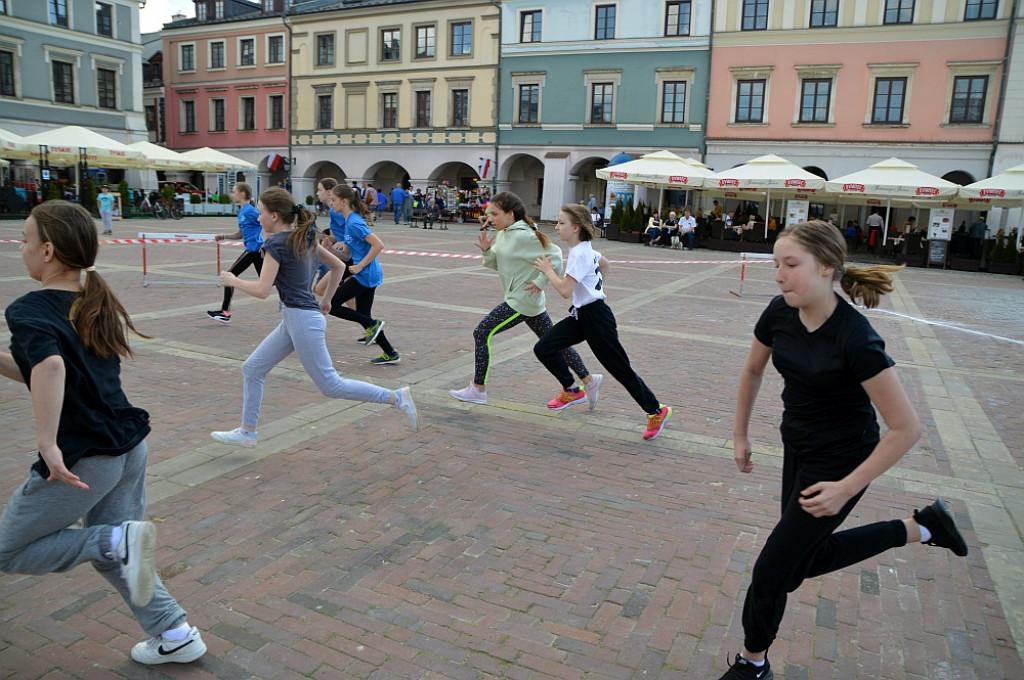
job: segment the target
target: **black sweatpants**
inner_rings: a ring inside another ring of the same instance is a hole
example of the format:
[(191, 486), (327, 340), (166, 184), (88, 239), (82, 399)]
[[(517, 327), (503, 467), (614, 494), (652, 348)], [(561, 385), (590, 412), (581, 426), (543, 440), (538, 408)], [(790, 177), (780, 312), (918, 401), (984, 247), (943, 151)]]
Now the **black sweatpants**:
[[(244, 251), (236, 260), (228, 270), (232, 275), (238, 276), (245, 271), (251, 266), (255, 268), (258, 277), (261, 273), (263, 260), (261, 251)], [(220, 309), (223, 311), (230, 311), (230, 306), (234, 290), (234, 286), (225, 286), (224, 288), (222, 305)]]
[[(342, 281), (331, 300), (331, 316), (355, 322), (367, 329), (374, 325), (377, 321), (371, 316), (376, 287), (365, 287), (353, 276), (352, 276)], [(387, 339), (383, 331), (377, 335), (376, 343), (386, 354), (393, 355), (397, 353)], [(357, 306), (354, 311), (343, 303), (353, 298)]]
[(626, 388), (628, 392), (647, 414), (652, 415), (659, 413), (661, 406), (657, 398), (631, 367), (629, 359), (618, 338), (616, 321), (611, 309), (603, 300), (598, 300), (575, 310), (575, 316), (566, 317), (553, 326), (534, 347), (535, 355), (566, 390), (573, 385), (573, 380), (562, 354), (564, 349), (585, 341), (603, 367)]
[(891, 548), (903, 546), (907, 540), (906, 528), (901, 520), (878, 522), (835, 533), (863, 495), (864, 491), (849, 500), (836, 516), (815, 518), (801, 507), (798, 501), (802, 490), (820, 481), (838, 481), (846, 476), (866, 459), (873, 449), (873, 445), (850, 455), (827, 455), (805, 456), (794, 454), (784, 446), (782, 498), (782, 517), (770, 534), (753, 568), (752, 581), (747, 593), (742, 614), (745, 648), (754, 654), (767, 650), (775, 638), (786, 606), (788, 595), (799, 587), (804, 580), (836, 571), (879, 554)]

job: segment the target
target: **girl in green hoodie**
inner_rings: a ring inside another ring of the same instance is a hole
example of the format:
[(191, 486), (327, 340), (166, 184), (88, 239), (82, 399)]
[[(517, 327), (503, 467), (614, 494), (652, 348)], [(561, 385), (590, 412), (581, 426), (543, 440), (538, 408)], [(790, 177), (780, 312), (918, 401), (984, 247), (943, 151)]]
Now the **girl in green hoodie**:
[[(540, 338), (554, 325), (545, 309), (545, 297), (541, 288), (547, 279), (533, 266), (537, 257), (548, 257), (560, 273), (563, 266), (561, 249), (539, 231), (527, 215), (520, 197), (510, 192), (501, 192), (492, 197), (488, 205), (484, 224), (498, 232), (491, 237), (484, 231), (478, 236), (477, 245), (483, 253), (483, 265), (498, 272), (504, 290), (504, 301), (492, 310), (474, 330), (475, 350), (475, 371), (473, 381), (467, 388), (449, 391), (450, 395), (461, 401), (480, 404), (487, 404), (486, 385), (490, 362), (490, 343), (493, 336), (523, 322)], [(592, 410), (596, 404), (602, 375), (590, 374), (578, 353), (571, 347), (562, 352), (569, 367), (583, 381), (584, 389), (577, 386), (562, 390), (547, 406), (553, 410), (560, 410), (570, 405), (589, 402)]]

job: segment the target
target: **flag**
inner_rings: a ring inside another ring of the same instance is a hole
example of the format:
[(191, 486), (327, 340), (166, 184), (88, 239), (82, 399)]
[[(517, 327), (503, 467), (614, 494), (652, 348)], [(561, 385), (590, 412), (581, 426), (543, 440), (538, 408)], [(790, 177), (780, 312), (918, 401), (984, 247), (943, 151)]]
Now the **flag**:
[(282, 156), (275, 152), (271, 152), (267, 159), (267, 167), (272, 171), (276, 171), (280, 167), (283, 160)]
[(488, 179), (492, 172), (492, 160), (485, 158), (480, 158), (480, 164), (478, 170), (478, 177), (481, 179)]

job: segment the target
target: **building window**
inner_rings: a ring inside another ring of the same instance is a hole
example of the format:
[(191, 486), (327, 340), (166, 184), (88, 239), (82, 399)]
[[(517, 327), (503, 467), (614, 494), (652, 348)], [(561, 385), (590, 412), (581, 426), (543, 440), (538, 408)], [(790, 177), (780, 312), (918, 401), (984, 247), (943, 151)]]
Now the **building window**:
[(267, 44), (267, 63), (284, 63), (284, 36), (269, 36)]
[(49, 20), (51, 25), (68, 27), (68, 7), (67, 0), (49, 0)]
[(688, 36), (690, 32), (691, 2), (687, 0), (682, 2), (670, 2), (666, 3), (665, 36)]
[(829, 119), (829, 106), (832, 81), (828, 79), (803, 79), (801, 86), (801, 101), (799, 123), (827, 123)]
[(255, 40), (252, 38), (244, 38), (239, 41), (239, 66), (250, 66), (255, 65)]
[(416, 36), (416, 59), (435, 57), (436, 27), (432, 25), (428, 26), (418, 26), (415, 28)]
[(284, 128), (284, 95), (270, 95), (268, 99), (268, 129), (278, 130)]
[(385, 29), (381, 31), (381, 61), (394, 61), (400, 59), (400, 29)]
[(764, 104), (766, 80), (739, 80), (737, 84), (735, 123), (763, 123)]
[(539, 85), (535, 84), (529, 84), (519, 86), (519, 111), (518, 122), (521, 124), (537, 124), (539, 120)]
[(207, 8), (205, 3), (200, 2), (195, 4), (196, 12), (196, 17), (197, 21), (201, 22), (205, 22), (207, 19)]
[(214, 7), (215, 19), (219, 20), (224, 18), (224, 0), (215, 0)]
[(541, 42), (542, 14), (542, 10), (533, 10), (520, 13), (520, 42), (524, 43)]
[(743, 0), (742, 11), (742, 23), (741, 27), (743, 31), (756, 30), (767, 30), (768, 11), (769, 5), (768, 0)]
[(811, 28), (820, 27), (836, 27), (838, 16), (838, 0), (811, 0), (810, 15), (810, 21), (809, 25)]
[(467, 127), (469, 123), (468, 111), (469, 107), (469, 90), (465, 89), (452, 90), (452, 108), (451, 127)]
[(382, 128), (398, 128), (398, 97), (397, 93), (383, 93), (381, 96)]
[(317, 65), (332, 65), (334, 62), (334, 40), (335, 36), (333, 34), (317, 35)]
[(74, 93), (73, 64), (59, 61), (53, 61), (52, 66), (54, 101), (60, 103), (74, 104)]
[(875, 82), (875, 89), (872, 113), (872, 123), (880, 123), (899, 124), (903, 123), (903, 117), (907, 78), (878, 78)]
[(7, 13), (7, 0), (0, 0), (0, 14), (2, 14), (6, 15)]
[(451, 23), (451, 38), (450, 42), (451, 46), (451, 56), (466, 56), (472, 54), (472, 24), (468, 22)]
[(616, 5), (600, 5), (595, 8), (595, 29), (594, 40), (609, 40), (614, 39), (615, 35), (616, 9)]
[(195, 71), (195, 48), (193, 44), (180, 45), (180, 72)]
[(988, 76), (963, 76), (954, 78), (954, 83), (949, 122), (953, 124), (982, 124), (984, 120), (984, 114)]
[(223, 41), (210, 42), (210, 69), (221, 69), (225, 68), (225, 45)]
[(111, 69), (97, 69), (97, 82), (98, 106), (101, 108), (112, 109), (116, 109), (116, 72)]
[(195, 107), (195, 100), (184, 100), (182, 103), (182, 133), (196, 133)]
[(415, 116), (414, 127), (423, 128), (431, 126), (431, 91), (417, 91), (415, 94)]
[(885, 24), (904, 24), (913, 23), (914, 7), (914, 0), (886, 0), (885, 6), (884, 21)]
[(7, 51), (0, 51), (0, 96), (12, 97), (16, 97), (15, 84), (15, 68), (14, 53)]
[(157, 114), (155, 105), (148, 105), (144, 106), (146, 126), (148, 132), (155, 132), (157, 128)]
[(239, 114), (240, 118), (239, 125), (240, 130), (250, 131), (256, 129), (255, 112), (255, 98), (250, 96), (240, 98), (240, 110)]
[(333, 129), (333, 95), (318, 95), (317, 100), (316, 125), (316, 129), (326, 130)]
[(663, 90), (662, 113), (661, 122), (665, 124), (681, 124), (685, 122), (686, 82), (669, 81), (664, 83)]
[(964, 20), (976, 20), (995, 19), (998, 4), (998, 0), (967, 0), (966, 5)]
[(611, 83), (596, 83), (592, 85), (590, 115), (589, 122), (592, 124), (609, 124), (613, 123), (612, 115), (613, 111), (613, 99), (614, 85)]
[(226, 131), (225, 103), (224, 99), (210, 99), (211, 107), (210, 111), (211, 119), (210, 124), (211, 126), (211, 131), (218, 132), (222, 132)]
[(97, 34), (109, 37), (113, 37), (112, 16), (112, 7), (110, 4), (97, 2), (96, 5), (96, 20)]

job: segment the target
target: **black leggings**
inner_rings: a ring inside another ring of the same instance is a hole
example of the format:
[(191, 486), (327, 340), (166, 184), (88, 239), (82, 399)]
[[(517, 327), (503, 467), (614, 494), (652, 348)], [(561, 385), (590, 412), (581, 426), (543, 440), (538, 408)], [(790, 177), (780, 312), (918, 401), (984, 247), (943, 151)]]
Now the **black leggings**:
[[(531, 317), (525, 316), (516, 311), (504, 301), (495, 308), (478, 324), (473, 333), (475, 344), (475, 358), (474, 383), (478, 385), (486, 385), (490, 363), (490, 341), (493, 336), (524, 322), (539, 338), (545, 335), (552, 327), (552, 322), (546, 311)], [(574, 349), (568, 349), (561, 355), (563, 363), (567, 362), (582, 381), (589, 373), (582, 359)], [(573, 382), (570, 374), (567, 387), (571, 387)]]
[[(374, 325), (377, 321), (371, 316), (376, 287), (365, 287), (352, 275), (341, 283), (331, 300), (331, 316), (355, 322), (367, 329)], [(390, 355), (395, 355), (395, 351), (382, 330), (377, 336), (376, 343), (385, 352)], [(357, 306), (354, 311), (343, 303), (353, 298)]]
[[(236, 260), (227, 271), (237, 276), (244, 272), (251, 266), (255, 268), (257, 275), (261, 274), (263, 261), (261, 251), (244, 251)], [(230, 311), (230, 306), (234, 290), (233, 285), (224, 287), (223, 299), (221, 309), (223, 311)]]
[(901, 520), (882, 521), (835, 533), (862, 496), (864, 491), (851, 498), (836, 516), (816, 518), (806, 512), (798, 502), (802, 490), (820, 481), (838, 481), (855, 469), (873, 451), (873, 445), (853, 454), (801, 456), (784, 449), (782, 501), (782, 517), (770, 534), (753, 568), (752, 581), (747, 593), (742, 614), (746, 649), (754, 653), (766, 651), (775, 638), (786, 606), (788, 593), (797, 589), (804, 580), (835, 571), (877, 555), (891, 548), (903, 546), (907, 541), (906, 527)]
[(576, 316), (563, 319), (544, 335), (534, 348), (536, 356), (564, 387), (571, 387), (572, 379), (562, 355), (562, 351), (585, 340), (602, 366), (624, 387), (645, 412), (651, 415), (659, 413), (661, 406), (657, 398), (632, 368), (628, 357), (618, 339), (616, 322), (612, 311), (603, 300), (598, 300), (575, 310)]

